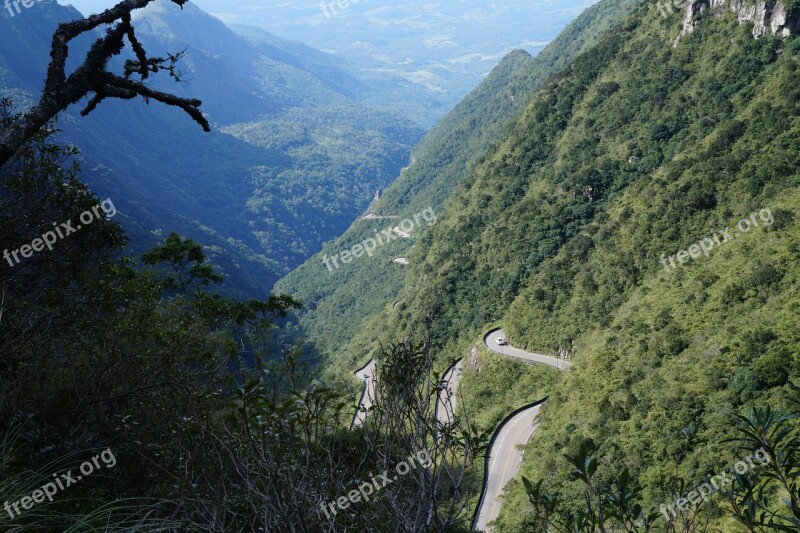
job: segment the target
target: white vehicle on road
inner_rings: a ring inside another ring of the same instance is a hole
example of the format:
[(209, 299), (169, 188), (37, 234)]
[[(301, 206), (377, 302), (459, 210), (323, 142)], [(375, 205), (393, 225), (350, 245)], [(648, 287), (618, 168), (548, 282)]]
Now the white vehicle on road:
[(508, 342), (506, 338), (502, 337), (498, 337), (496, 340), (497, 344), (501, 346), (507, 346), (508, 344)]

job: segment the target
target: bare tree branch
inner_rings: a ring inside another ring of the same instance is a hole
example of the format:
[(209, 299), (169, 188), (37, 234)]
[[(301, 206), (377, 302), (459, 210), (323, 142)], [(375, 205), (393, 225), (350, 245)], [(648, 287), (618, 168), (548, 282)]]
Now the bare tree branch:
[[(83, 111), (84, 116), (92, 111), (106, 98), (132, 99), (138, 96), (181, 108), (206, 131), (210, 131), (210, 125), (199, 109), (201, 104), (200, 100), (182, 98), (174, 95), (153, 90), (140, 81), (130, 80), (130, 74), (137, 73), (143, 81), (152, 73), (167, 69), (175, 77), (174, 64), (180, 54), (165, 59), (148, 57), (143, 47), (135, 35), (131, 19), (131, 12), (146, 6), (154, 0), (123, 0), (112, 8), (88, 18), (60, 24), (53, 36), (51, 48), (51, 59), (44, 88), (39, 102), (0, 135), (0, 168), (12, 159), (23, 144), (60, 112), (89, 95), (94, 94)], [(95, 30), (102, 25), (109, 25), (105, 35), (93, 44), (81, 66), (67, 78), (66, 74), (66, 63), (69, 53), (69, 43), (78, 36)], [(106, 71), (109, 60), (122, 52), (127, 38), (138, 60), (125, 62), (125, 78)], [(189, 0), (170, 0), (181, 7)]]

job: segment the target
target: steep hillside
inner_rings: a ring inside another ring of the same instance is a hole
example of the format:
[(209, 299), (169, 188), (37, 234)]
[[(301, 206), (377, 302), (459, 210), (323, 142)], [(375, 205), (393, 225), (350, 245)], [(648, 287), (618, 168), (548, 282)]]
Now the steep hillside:
[[(205, 247), (174, 237), (138, 261), (124, 255), (125, 233), (96, 209), (90, 226), (83, 215), (101, 200), (87, 193), (66, 149), (35, 140), (0, 177), (0, 279), (0, 531), (315, 531), (468, 532), (471, 519), (493, 533), (613, 532), (724, 533), (800, 531), (800, 1), (692, 0), (673, 12), (663, 4), (605, 0), (565, 33), (574, 39), (539, 59), (515, 51), (420, 145), (400, 177), (349, 230), (277, 287), (303, 297), (307, 307), (277, 340), (269, 327), (299, 305), (289, 297), (239, 301), (213, 292), (217, 269), (206, 263), (206, 250), (224, 267), (271, 279), (326, 230), (333, 232), (343, 205), (377, 188), (373, 156), (403, 144), (377, 115), (337, 120), (339, 112), (360, 113), (347, 94), (360, 84), (301, 47), (252, 32), (245, 40), (189, 6), (186, 13), (206, 34), (194, 36), (173, 11), (158, 8), (142, 14), (142, 35), (156, 52), (186, 45), (185, 71), (189, 79), (209, 73), (195, 88), (204, 98), (228, 90), (208, 112), (218, 131), (206, 137), (175, 109), (155, 110), (140, 102), (104, 107), (88, 121), (64, 114), (62, 139), (81, 139), (93, 185), (109, 195), (141, 244), (175, 222), (209, 238)], [(71, 12), (45, 0), (0, 27), (2, 93), (29, 102), (48, 35), (39, 25)], [(276, 352), (273, 345), (306, 333), (329, 364), (320, 370), (293, 348)], [(351, 372), (372, 357), (360, 403), (371, 410), (352, 425)], [(3, 99), (0, 130), (17, 127)], [(458, 356), (463, 359), (446, 378), (437, 371)], [(484, 445), (500, 420), (513, 412), (513, 418)], [(395, 12), (412, 4), (403, 2), (372, 13)], [(239, 116), (237, 99), (254, 114)], [(58, 248), (43, 250), (49, 233)]]
[(616, 0), (598, 3), (589, 8), (570, 24), (543, 50), (533, 58), (521, 51), (512, 52), (505, 59), (480, 86), (467, 97), (426, 136), (414, 150), (417, 163), (401, 175), (385, 193), (378, 207), (384, 211), (397, 211), (401, 209), (419, 210), (429, 205), (441, 205), (489, 146), (499, 140), (511, 122), (527, 105), (535, 90), (570, 61), (594, 43), (604, 32), (627, 16), (637, 4), (639, 0)]
[[(527, 105), (534, 92), (546, 79), (594, 42), (603, 30), (623, 19), (638, 4), (636, 0), (606, 0), (590, 8), (572, 23), (535, 58), (522, 51), (512, 52), (499, 64), (483, 83), (458, 105), (421, 142), (414, 152), (412, 162), (371, 208), (377, 215), (399, 215), (400, 219), (359, 220), (345, 234), (276, 285), (276, 291), (294, 294), (304, 302), (305, 308), (299, 318), (302, 334), (306, 334), (317, 349), (345, 374), (375, 348), (374, 341), (383, 331), (388, 314), (406, 305), (399, 299), (405, 272), (402, 266), (392, 262), (392, 258), (406, 254), (417, 239), (397, 240), (378, 250), (374, 256), (357, 260), (331, 273), (323, 266), (323, 256), (336, 254), (374, 235), (374, 231), (393, 227), (407, 217), (421, 212), (429, 207), (438, 213), (445, 200), (472, 169), (490, 146), (498, 141), (511, 123)], [(418, 239), (427, 225), (413, 233)]]
[[(186, 83), (176, 84), (168, 76), (156, 77), (153, 86), (185, 96), (200, 97), (215, 131), (204, 135), (181, 112), (139, 102), (106, 102), (87, 118), (77, 118), (78, 108), (60, 118), (64, 139), (82, 149), (86, 180), (99, 194), (116, 199), (136, 249), (150, 247), (167, 230), (176, 230), (204, 244), (229, 277), (227, 289), (252, 294), (265, 294), (276, 280), (321, 247), (321, 243), (341, 234), (367, 205), (377, 189), (385, 187), (407, 161), (410, 149), (423, 133), (408, 122), (355, 103), (351, 97), (363, 88), (348, 74), (323, 61), (325, 54), (262, 35), (258, 45), (248, 41), (190, 3), (182, 10), (170, 2), (157, 2), (140, 12), (136, 22), (139, 37), (151, 54), (163, 55), (185, 50), (179, 69)], [(37, 98), (49, 54), (49, 42), (57, 22), (81, 17), (75, 10), (49, 1), (39, 3), (12, 18), (4, 9), (0, 15), (0, 87), (22, 107)], [(74, 45), (70, 58), (83, 58), (89, 38)]]
[[(525, 92), (530, 93), (528, 76), (533, 59), (526, 52), (514, 52), (504, 59), (483, 84), (458, 106), (428, 135), (414, 152), (412, 162), (369, 210), (378, 215), (401, 218), (358, 219), (343, 236), (326, 245), (323, 252), (314, 256), (276, 285), (275, 291), (296, 295), (303, 302), (304, 308), (298, 318), (303, 331), (322, 354), (337, 360), (337, 353), (350, 353), (349, 342), (363, 326), (363, 320), (394, 301), (404, 279), (404, 266), (391, 262), (394, 257), (403, 256), (430, 224), (413, 229), (411, 239), (396, 239), (377, 249), (374, 255), (328, 271), (322, 260), (355, 245), (401, 223), (403, 218), (416, 214), (430, 207), (434, 214), (480, 150), (485, 150), (491, 140), (498, 137), (526, 100)], [(514, 96), (517, 92), (521, 93), (517, 101)]]
[[(462, 353), (490, 324), (502, 323), (514, 344), (538, 350), (571, 354), (574, 365), (545, 408), (540, 430), (526, 453), (527, 474), (577, 505), (579, 497), (562, 454), (584, 438), (595, 442), (614, 470), (626, 465), (645, 488), (646, 503), (668, 502), (680, 479), (691, 486), (737, 458), (734, 446), (723, 442), (732, 432), (727, 415), (756, 401), (780, 403), (800, 372), (798, 322), (800, 167), (800, 45), (791, 8), (785, 18), (747, 19), (743, 6), (690, 4), (685, 12), (662, 19), (655, 6), (646, 5), (547, 83), (499, 144), (453, 193), (435, 226), (411, 254), (404, 294), (407, 305), (383, 326), (387, 339), (411, 332), (430, 333), (434, 345), (445, 354)], [(519, 531), (531, 511), (517, 485), (504, 512), (505, 531)], [(516, 387), (519, 404), (536, 399), (535, 392)]]

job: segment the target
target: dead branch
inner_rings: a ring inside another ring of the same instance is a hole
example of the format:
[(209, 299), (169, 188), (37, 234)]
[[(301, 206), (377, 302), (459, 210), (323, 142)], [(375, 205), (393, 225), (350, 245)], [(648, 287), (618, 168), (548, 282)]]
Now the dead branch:
[[(206, 131), (210, 131), (210, 125), (199, 109), (201, 100), (183, 98), (149, 88), (143, 82), (152, 74), (166, 69), (175, 78), (174, 64), (179, 55), (167, 58), (149, 58), (135, 34), (131, 19), (131, 12), (146, 6), (154, 0), (123, 0), (113, 7), (88, 18), (60, 24), (54, 34), (51, 47), (51, 58), (43, 91), (39, 102), (0, 135), (0, 167), (6, 164), (33, 135), (59, 113), (89, 95), (94, 94), (82, 112), (84, 116), (94, 110), (98, 104), (107, 98), (132, 99), (139, 96), (148, 101), (152, 99), (168, 105), (181, 108)], [(104, 37), (99, 38), (91, 47), (82, 65), (67, 77), (66, 66), (70, 42), (80, 35), (93, 31), (103, 25), (110, 25)], [(109, 60), (122, 52), (126, 41), (131, 45), (137, 60), (126, 61), (124, 77), (114, 74), (107, 70)], [(170, 0), (181, 7), (189, 0)], [(139, 80), (130, 79), (135, 74), (139, 76)]]

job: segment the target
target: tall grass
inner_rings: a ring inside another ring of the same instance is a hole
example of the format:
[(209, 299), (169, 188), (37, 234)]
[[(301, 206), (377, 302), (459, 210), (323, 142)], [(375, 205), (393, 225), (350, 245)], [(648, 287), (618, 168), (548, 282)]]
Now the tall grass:
[[(105, 532), (122, 533), (174, 531), (179, 530), (179, 524), (160, 515), (167, 502), (136, 498), (116, 498), (108, 491), (92, 486), (88, 480), (82, 480), (80, 487), (67, 487), (55, 495), (52, 502), (46, 499), (12, 518), (4, 507), (0, 508), (0, 531), (11, 533), (36, 533), (54, 531), (69, 533)], [(23, 466), (22, 424), (15, 423), (4, 431), (0, 428), (0, 506), (7, 502), (12, 504), (31, 494), (53, 479), (53, 474), (63, 472), (74, 466), (78, 452), (66, 454), (35, 469), (31, 469)]]

